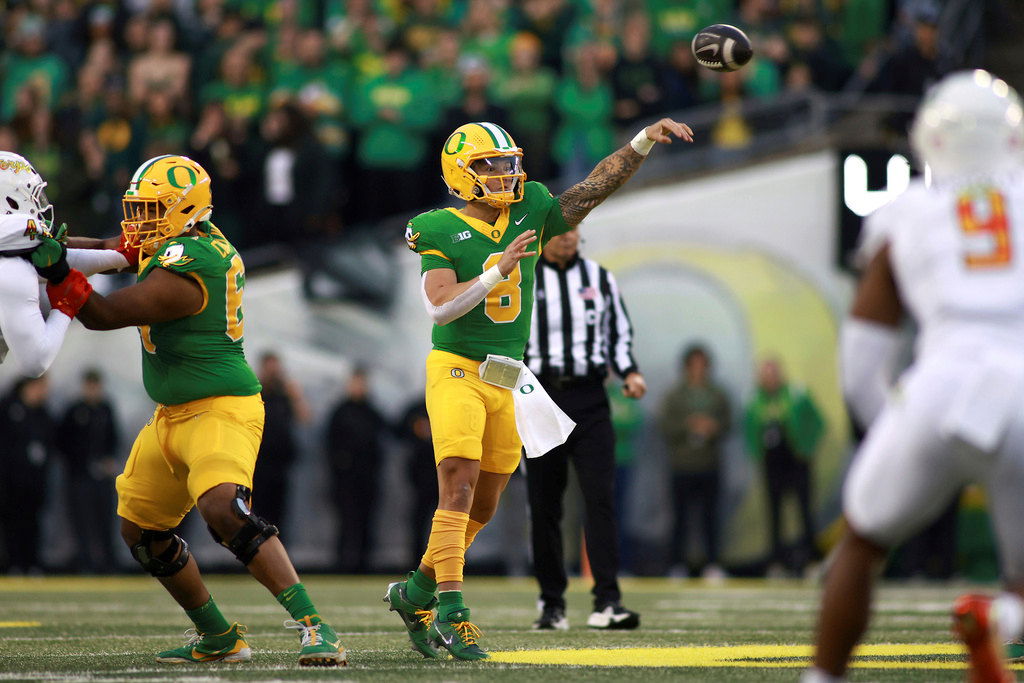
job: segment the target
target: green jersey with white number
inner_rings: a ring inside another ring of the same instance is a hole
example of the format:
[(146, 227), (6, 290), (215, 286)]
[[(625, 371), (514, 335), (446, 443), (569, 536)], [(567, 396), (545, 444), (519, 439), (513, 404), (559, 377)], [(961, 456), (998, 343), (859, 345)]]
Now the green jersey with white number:
[(538, 239), (531, 247), (538, 255), (522, 259), (514, 270), (500, 282), (475, 308), (446, 325), (434, 325), (432, 334), (433, 348), (482, 362), (489, 353), (522, 359), (529, 336), (534, 298), (535, 268), (540, 250), (533, 247), (571, 229), (564, 219), (558, 202), (542, 183), (530, 182), (525, 183), (523, 199), (502, 211), (493, 225), (465, 215), (457, 209), (434, 210), (415, 217), (407, 226), (406, 237), (409, 247), (421, 255), (421, 273), (438, 268), (454, 269), (459, 282), (468, 281), (496, 265), (506, 247), (519, 235), (531, 229), (536, 231)]
[(261, 385), (244, 357), (243, 336), (242, 292), (245, 279), (243, 262), (233, 247), (213, 224), (205, 222), (199, 227), (199, 236), (184, 236), (165, 242), (154, 255), (142, 263), (138, 277), (140, 283), (157, 267), (198, 282), (203, 294), (203, 308), (189, 317), (139, 327), (143, 348), (143, 381), (148, 394), (157, 403), (171, 405), (217, 396), (249, 396), (261, 392)]

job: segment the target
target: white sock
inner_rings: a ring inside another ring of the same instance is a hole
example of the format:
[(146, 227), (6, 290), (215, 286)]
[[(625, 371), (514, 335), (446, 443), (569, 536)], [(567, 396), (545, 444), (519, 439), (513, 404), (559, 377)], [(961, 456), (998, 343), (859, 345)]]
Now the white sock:
[(815, 667), (804, 670), (799, 683), (846, 683), (846, 678), (842, 676), (837, 677), (827, 673)]
[(994, 617), (1001, 641), (1006, 642), (1017, 640), (1024, 634), (1024, 599), (1015, 593), (1003, 592), (994, 599), (991, 606), (991, 612)]

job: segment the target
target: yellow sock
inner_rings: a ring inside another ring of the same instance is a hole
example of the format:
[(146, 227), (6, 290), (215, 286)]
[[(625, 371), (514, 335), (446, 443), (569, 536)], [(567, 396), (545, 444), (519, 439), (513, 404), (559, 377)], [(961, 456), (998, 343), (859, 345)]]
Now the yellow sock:
[(463, 568), (465, 560), (465, 544), (469, 514), (447, 510), (437, 510), (434, 515), (427, 548), (421, 561), (427, 566), (434, 568), (435, 578), (438, 583), (463, 580)]
[(465, 538), (465, 550), (468, 551), (476, 536), (485, 525), (470, 518), (468, 521)]

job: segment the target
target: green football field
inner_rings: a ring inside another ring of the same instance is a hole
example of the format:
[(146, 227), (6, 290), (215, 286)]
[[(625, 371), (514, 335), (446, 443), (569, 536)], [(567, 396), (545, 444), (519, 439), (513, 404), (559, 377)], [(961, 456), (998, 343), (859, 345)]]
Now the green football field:
[[(102, 578), (0, 578), (0, 680), (95, 681), (184, 680), (197, 682), (235, 680), (533, 681), (580, 680), (795, 681), (807, 659), (819, 588), (802, 582), (736, 580), (712, 587), (699, 580), (633, 579), (622, 582), (628, 606), (642, 613), (641, 629), (630, 632), (594, 632), (585, 627), (590, 597), (581, 581), (570, 586), (569, 632), (533, 632), (529, 626), (535, 615), (535, 587), (530, 579), (470, 578), (465, 595), (494, 659), (478, 663), (425, 661), (409, 649), (400, 620), (380, 601), (388, 578), (312, 576), (305, 581), (322, 613), (339, 631), (349, 652), (349, 667), (335, 670), (301, 669), (295, 662), (298, 640), (280, 625), (287, 615), (264, 589), (245, 576), (210, 577), (209, 586), (227, 618), (247, 624), (254, 655), (251, 663), (186, 666), (161, 665), (152, 660), (155, 652), (182, 644), (188, 621), (154, 580), (142, 576)], [(961, 649), (950, 639), (948, 611), (952, 600), (965, 586), (931, 585), (886, 585), (879, 591), (873, 627), (851, 678), (866, 681), (963, 681), (964, 660)]]

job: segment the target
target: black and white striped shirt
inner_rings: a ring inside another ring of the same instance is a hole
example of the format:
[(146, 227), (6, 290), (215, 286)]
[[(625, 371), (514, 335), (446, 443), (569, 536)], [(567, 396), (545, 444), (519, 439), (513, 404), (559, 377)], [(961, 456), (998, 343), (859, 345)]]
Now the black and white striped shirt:
[(537, 376), (585, 377), (603, 379), (610, 366), (621, 378), (638, 369), (632, 353), (632, 327), (618, 287), (612, 274), (595, 262), (575, 255), (564, 269), (542, 257), (537, 263), (535, 298), (530, 339), (523, 360)]

